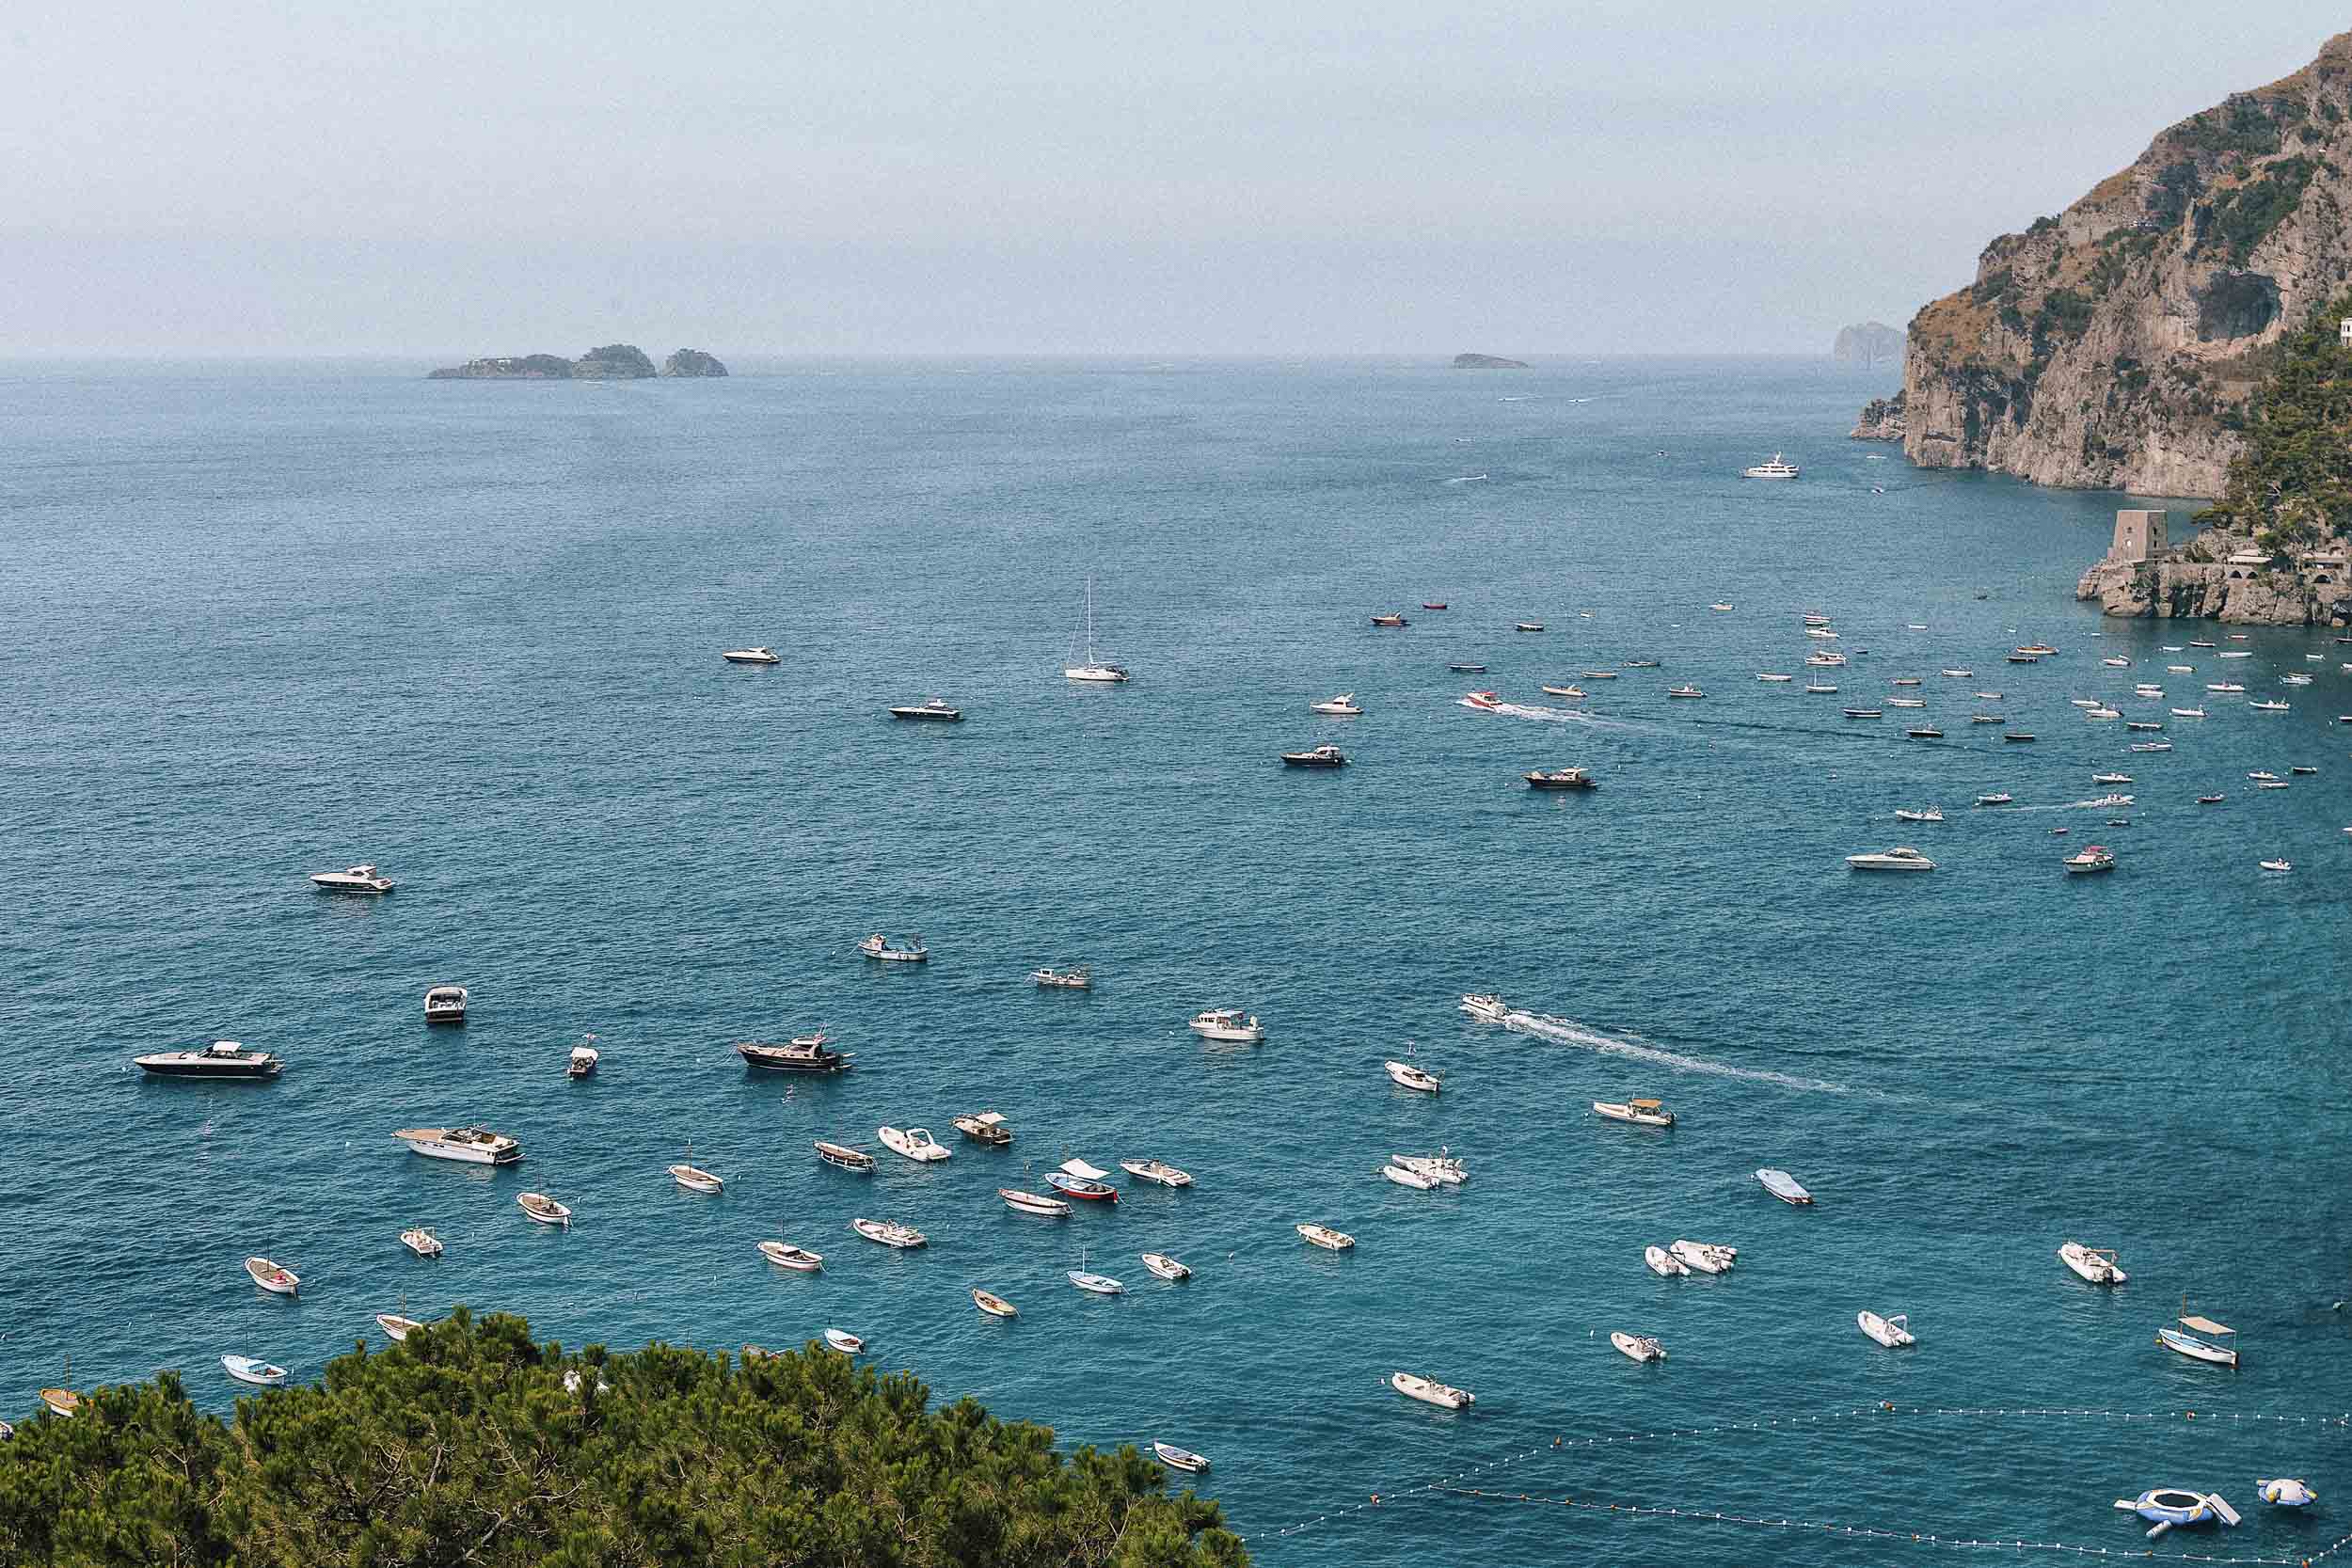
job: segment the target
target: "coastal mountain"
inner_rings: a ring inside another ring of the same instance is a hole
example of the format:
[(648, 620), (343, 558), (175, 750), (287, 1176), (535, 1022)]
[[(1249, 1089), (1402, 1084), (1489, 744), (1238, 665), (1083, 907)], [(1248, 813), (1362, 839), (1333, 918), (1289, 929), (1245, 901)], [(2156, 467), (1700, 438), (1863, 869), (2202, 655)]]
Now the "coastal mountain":
[(1900, 330), (1875, 321), (1844, 326), (1836, 337), (1831, 356), (1837, 362), (1869, 365), (1900, 359), (1905, 346), (1905, 334)]
[(1480, 370), (1515, 370), (1531, 368), (1528, 363), (1509, 358), (1475, 353), (1462, 353), (1456, 355), (1452, 362), (1452, 368)]
[(428, 379), (640, 379), (657, 376), (714, 377), (728, 374), (723, 363), (702, 350), (681, 349), (670, 356), (659, 372), (650, 357), (633, 344), (616, 343), (592, 349), (576, 360), (547, 354), (476, 358), (459, 366), (435, 369)]
[(2137, 159), (2060, 213), (1994, 240), (1981, 252), (1973, 283), (1923, 308), (1911, 323), (1903, 386), (1905, 454), (1921, 467), (1991, 468), (2046, 484), (2121, 488), (2152, 495), (2217, 496), (2241, 443), (2247, 403), (2276, 364), (2280, 340), (2352, 280), (2352, 32), (2330, 39), (2309, 67), (2268, 86), (2236, 95), (2162, 132)]

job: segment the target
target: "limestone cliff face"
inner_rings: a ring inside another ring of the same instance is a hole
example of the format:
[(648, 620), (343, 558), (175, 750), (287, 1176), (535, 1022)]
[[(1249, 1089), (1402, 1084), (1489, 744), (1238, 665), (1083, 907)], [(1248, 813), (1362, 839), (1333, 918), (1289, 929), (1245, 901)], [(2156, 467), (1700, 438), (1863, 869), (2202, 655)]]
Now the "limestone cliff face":
[(2056, 216), (1995, 240), (1981, 253), (1973, 285), (1924, 307), (1911, 324), (1904, 376), (1905, 453), (1922, 467), (1991, 468), (2046, 484), (2127, 489), (2144, 495), (2215, 497), (2237, 445), (2234, 420), (2265, 372), (2265, 348), (2352, 280), (2352, 32), (2329, 40), (2311, 67), (2184, 120), (2161, 134), (2139, 158)]
[(1899, 391), (1891, 398), (1874, 399), (1863, 407), (1859, 420), (1850, 435), (1852, 439), (1901, 442), (1906, 438), (1908, 428), (1906, 405), (1903, 394)]
[(2106, 616), (2145, 618), (2210, 618), (2232, 624), (2276, 626), (2344, 625), (2352, 615), (2352, 589), (2346, 586), (2343, 543), (2328, 540), (2320, 549), (2300, 555), (2273, 555), (2258, 548), (2252, 534), (2212, 531), (2185, 546), (2151, 560), (2122, 562), (2107, 559), (2092, 564), (2077, 582), (2077, 598), (2098, 601)]

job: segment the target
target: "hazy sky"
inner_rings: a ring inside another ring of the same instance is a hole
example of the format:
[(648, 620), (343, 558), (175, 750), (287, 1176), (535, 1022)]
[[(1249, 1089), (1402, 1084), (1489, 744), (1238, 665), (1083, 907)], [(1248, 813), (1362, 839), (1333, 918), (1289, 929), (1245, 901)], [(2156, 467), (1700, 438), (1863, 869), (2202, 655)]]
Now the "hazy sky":
[(0, 355), (570, 352), (613, 339), (735, 354), (1819, 351), (1845, 321), (1894, 322), (1968, 277), (1982, 244), (2074, 198), (2183, 115), (2301, 67), (2352, 12), (2313, 0), (2032, 0), (1919, 8), (1891, 0), (1562, 0), (1550, 5), (1183, 0), (1176, 4), (701, 0), (8, 0), (0, 24)]

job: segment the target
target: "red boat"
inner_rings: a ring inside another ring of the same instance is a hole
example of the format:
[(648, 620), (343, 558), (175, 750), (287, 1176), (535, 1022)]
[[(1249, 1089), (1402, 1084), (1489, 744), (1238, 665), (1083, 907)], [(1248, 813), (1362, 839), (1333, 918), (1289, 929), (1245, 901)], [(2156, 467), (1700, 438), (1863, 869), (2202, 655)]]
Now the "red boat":
[(1060, 1171), (1046, 1173), (1045, 1181), (1057, 1191), (1068, 1197), (1081, 1200), (1117, 1202), (1119, 1190), (1102, 1181), (1070, 1175)]
[(1402, 627), (1407, 626), (1407, 622), (1402, 614), (1372, 615), (1371, 622), (1375, 627)]
[(1423, 601), (1421, 607), (1425, 610), (1440, 611), (1445, 610), (1450, 607), (1444, 602), (1433, 602)]
[(1498, 711), (1501, 705), (1498, 694), (1490, 690), (1470, 692), (1459, 701), (1462, 705), (1484, 711)]

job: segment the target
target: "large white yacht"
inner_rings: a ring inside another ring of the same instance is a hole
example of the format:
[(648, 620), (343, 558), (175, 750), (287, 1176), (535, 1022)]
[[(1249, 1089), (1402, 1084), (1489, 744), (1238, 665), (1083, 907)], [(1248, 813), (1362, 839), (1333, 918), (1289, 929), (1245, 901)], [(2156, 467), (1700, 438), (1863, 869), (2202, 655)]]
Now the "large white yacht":
[(1776, 452), (1769, 462), (1748, 467), (1742, 470), (1743, 477), (1772, 480), (1791, 480), (1799, 477), (1801, 470), (1799, 467), (1786, 462), (1782, 453)]
[(503, 1164), (520, 1160), (519, 1144), (513, 1138), (481, 1127), (426, 1128), (400, 1130), (391, 1134), (419, 1155), (455, 1162)]
[(1847, 857), (1846, 862), (1851, 869), (1862, 871), (1919, 872), (1933, 871), (1936, 863), (1915, 847), (1899, 847), (1883, 851), (1860, 853)]
[(1204, 1010), (1189, 1021), (1189, 1028), (1205, 1040), (1248, 1043), (1261, 1043), (1265, 1037), (1264, 1027), (1256, 1017), (1236, 1008)]
[(1091, 580), (1089, 577), (1086, 587), (1085, 652), (1081, 659), (1074, 649), (1063, 671), (1066, 678), (1075, 681), (1093, 683), (1124, 683), (1131, 678), (1124, 667), (1100, 660), (1095, 652)]
[(218, 1040), (200, 1050), (157, 1053), (135, 1056), (133, 1063), (146, 1072), (156, 1075), (215, 1079), (264, 1079), (276, 1077), (283, 1069), (284, 1061), (268, 1053), (246, 1048), (238, 1041)]
[(373, 894), (385, 894), (392, 890), (394, 885), (390, 879), (382, 876), (374, 864), (363, 863), (342, 870), (311, 874), (309, 879), (321, 890)]

